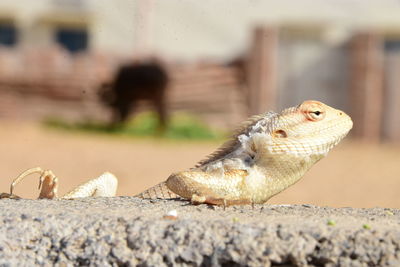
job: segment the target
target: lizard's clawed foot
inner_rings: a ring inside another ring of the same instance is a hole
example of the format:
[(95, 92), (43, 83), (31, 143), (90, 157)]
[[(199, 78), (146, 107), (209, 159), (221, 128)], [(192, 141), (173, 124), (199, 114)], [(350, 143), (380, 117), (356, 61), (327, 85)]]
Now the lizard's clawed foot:
[[(25, 177), (36, 173), (40, 174), (39, 187), (40, 192), (39, 199), (47, 198), (45, 199), (52, 199), (57, 198), (58, 179), (51, 170), (44, 170), (39, 167), (34, 167), (36, 168), (31, 168), (21, 173), (18, 177), (14, 179), (10, 187), (10, 193), (8, 198), (16, 198), (13, 192), (17, 184), (22, 181)], [(3, 198), (7, 198), (5, 195)], [(2, 197), (0, 194), (0, 198)]]

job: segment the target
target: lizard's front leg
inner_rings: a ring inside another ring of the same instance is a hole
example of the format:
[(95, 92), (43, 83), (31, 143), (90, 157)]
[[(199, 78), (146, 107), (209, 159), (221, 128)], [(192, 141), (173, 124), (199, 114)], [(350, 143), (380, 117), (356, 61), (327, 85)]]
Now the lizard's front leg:
[(225, 207), (231, 205), (243, 205), (252, 203), (251, 198), (245, 197), (244, 190), (244, 178), (248, 173), (244, 170), (229, 170), (217, 175), (213, 173), (209, 173), (199, 170), (191, 170), (172, 174), (167, 180), (166, 184), (169, 189), (180, 196), (191, 201), (194, 204), (201, 204), (220, 205)]

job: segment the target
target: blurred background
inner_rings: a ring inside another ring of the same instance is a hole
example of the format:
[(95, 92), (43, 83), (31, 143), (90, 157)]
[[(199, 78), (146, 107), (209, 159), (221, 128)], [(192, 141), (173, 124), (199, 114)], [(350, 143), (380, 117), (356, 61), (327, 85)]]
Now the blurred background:
[[(392, 0), (334, 0), (316, 1), (206, 0), (200, 1), (108, 0), (1, 0), (0, 6), (0, 191), (7, 192), (12, 179), (25, 169), (37, 166), (53, 170), (60, 180), (59, 193), (63, 194), (73, 187), (108, 170), (116, 174), (120, 182), (118, 195), (133, 195), (156, 183), (164, 180), (173, 172), (189, 168), (216, 148), (226, 139), (230, 130), (250, 115), (297, 105), (305, 100), (314, 99), (343, 110), (352, 116), (354, 123), (350, 136), (308, 172), (300, 182), (272, 199), (268, 203), (284, 203), (363, 207), (400, 207), (400, 29), (400, 2)], [(36, 198), (38, 179), (31, 177), (18, 187), (15, 193), (25, 197)]]

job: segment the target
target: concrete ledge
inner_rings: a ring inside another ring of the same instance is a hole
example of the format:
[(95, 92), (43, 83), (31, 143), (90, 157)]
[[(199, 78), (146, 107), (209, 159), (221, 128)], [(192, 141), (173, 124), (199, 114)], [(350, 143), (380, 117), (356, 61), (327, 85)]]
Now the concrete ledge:
[[(0, 243), (0, 266), (22, 266), (43, 265), (70, 266), (74, 265), (127, 266), (140, 264), (144, 266), (201, 265), (205, 266), (234, 265), (265, 266), (400, 266), (400, 210), (376, 208), (372, 209), (327, 208), (304, 205), (295, 206), (275, 205), (259, 205), (253, 209), (249, 206), (224, 208), (205, 206), (193, 206), (179, 200), (141, 200), (131, 197), (118, 197), (114, 198), (95, 198), (69, 201), (65, 200), (1, 200)], [(169, 210), (177, 210), (178, 219), (162, 218)]]

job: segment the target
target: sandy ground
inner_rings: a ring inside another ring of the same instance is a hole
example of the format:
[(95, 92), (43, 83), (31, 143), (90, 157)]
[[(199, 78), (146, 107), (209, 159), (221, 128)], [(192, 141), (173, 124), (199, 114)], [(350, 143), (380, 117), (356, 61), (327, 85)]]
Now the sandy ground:
[[(165, 179), (172, 172), (189, 168), (217, 147), (220, 143), (210, 142), (178, 142), (122, 138), (82, 133), (63, 132), (55, 129), (48, 129), (29, 123), (15, 123), (7, 121), (0, 121), (0, 175), (0, 191), (8, 192), (10, 180), (27, 168), (39, 166), (53, 170), (60, 180), (59, 194), (65, 193), (73, 187), (108, 170), (114, 173), (120, 180), (118, 195), (133, 195), (152, 185)], [(305, 203), (323, 206), (344, 207), (385, 207), (400, 208), (400, 144), (368, 145), (345, 140), (324, 159), (311, 169), (300, 182), (270, 200), (269, 203), (301, 204)], [(33, 198), (38, 195), (37, 187), (39, 179), (31, 177), (18, 187), (16, 193), (24, 197)]]

